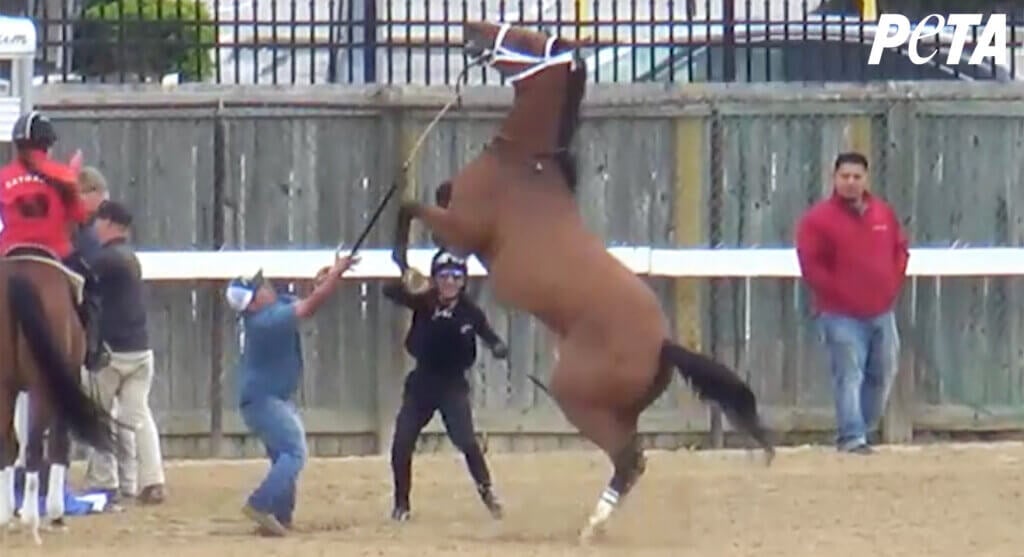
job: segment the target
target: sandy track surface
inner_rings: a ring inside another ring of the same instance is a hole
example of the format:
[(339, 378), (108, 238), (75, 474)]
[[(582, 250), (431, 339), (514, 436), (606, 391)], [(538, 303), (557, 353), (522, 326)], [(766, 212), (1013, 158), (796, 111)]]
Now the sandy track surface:
[[(313, 460), (302, 479), (295, 535), (286, 539), (258, 538), (238, 510), (245, 496), (267, 469), (264, 461), (169, 462), (169, 501), (161, 507), (128, 506), (124, 512), (71, 518), (67, 533), (45, 533), (43, 546), (37, 549), (23, 532), (8, 533), (0, 545), (1, 555), (134, 556), (369, 556), (462, 555), (503, 557), (596, 555), (665, 556), (905, 556), (1024, 555), (1024, 444), (954, 445), (885, 449), (871, 457), (841, 456), (826, 448), (783, 449), (772, 468), (764, 468), (754, 452), (649, 452), (648, 471), (628, 501), (613, 518), (605, 539), (590, 547), (576, 546), (576, 536), (608, 478), (611, 466), (596, 452), (488, 455), (508, 516), (501, 522), (491, 519), (477, 498), (459, 454), (418, 455), (414, 461), (413, 521), (399, 526), (388, 521), (391, 492), (389, 463), (381, 458)], [(80, 479), (80, 467), (74, 468), (72, 481)]]

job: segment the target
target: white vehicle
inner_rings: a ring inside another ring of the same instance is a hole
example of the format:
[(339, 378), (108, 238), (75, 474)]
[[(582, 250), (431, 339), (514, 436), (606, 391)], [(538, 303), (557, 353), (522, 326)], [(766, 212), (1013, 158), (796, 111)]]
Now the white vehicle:
[(35, 25), (31, 19), (15, 17), (0, 16), (0, 76), (0, 123), (0, 142), (10, 143), (14, 123), (20, 115), (29, 112), (33, 106), (32, 96), (34, 76), (34, 61), (37, 41)]

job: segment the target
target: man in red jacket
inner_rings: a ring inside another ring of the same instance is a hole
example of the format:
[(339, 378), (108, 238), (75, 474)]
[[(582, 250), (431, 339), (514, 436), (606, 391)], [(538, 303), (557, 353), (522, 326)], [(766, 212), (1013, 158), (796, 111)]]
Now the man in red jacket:
[(900, 344), (894, 310), (904, 279), (909, 256), (908, 243), (896, 214), (883, 200), (867, 191), (868, 160), (861, 153), (842, 153), (835, 160), (832, 195), (809, 209), (800, 220), (796, 236), (797, 252), (803, 278), (813, 293), (814, 304), (831, 368), (837, 428), (837, 449), (865, 455), (872, 452), (866, 435), (879, 424), (897, 368)]

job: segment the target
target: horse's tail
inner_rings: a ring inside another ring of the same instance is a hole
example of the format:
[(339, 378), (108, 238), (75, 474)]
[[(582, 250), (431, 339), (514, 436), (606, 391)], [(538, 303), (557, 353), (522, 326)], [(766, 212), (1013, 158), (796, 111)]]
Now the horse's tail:
[(67, 360), (57, 344), (44, 317), (44, 309), (37, 291), (26, 277), (16, 274), (8, 276), (7, 299), (14, 320), (20, 327), (32, 353), (55, 411), (59, 413), (71, 431), (87, 443), (99, 450), (113, 452), (117, 446), (112, 417), (81, 389), (79, 370)]
[(769, 463), (774, 454), (774, 450), (769, 431), (764, 427), (758, 414), (756, 398), (749, 386), (734, 372), (724, 365), (706, 356), (689, 350), (666, 338), (661, 347), (660, 358), (662, 365), (670, 364), (675, 366), (683, 377), (691, 386), (702, 401), (712, 400), (720, 406), (732, 424), (750, 435), (768, 453)]

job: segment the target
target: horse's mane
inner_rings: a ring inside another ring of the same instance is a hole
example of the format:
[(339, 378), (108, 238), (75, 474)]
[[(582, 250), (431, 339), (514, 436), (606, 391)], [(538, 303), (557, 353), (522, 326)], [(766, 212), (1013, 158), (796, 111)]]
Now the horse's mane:
[(580, 105), (586, 89), (587, 70), (584, 61), (580, 57), (575, 64), (575, 69), (570, 71), (567, 86), (567, 90), (561, 114), (558, 137), (558, 151), (555, 158), (567, 181), (568, 187), (575, 194), (578, 182), (578, 165), (575, 153), (571, 150), (571, 145), (578, 127), (580, 115)]

